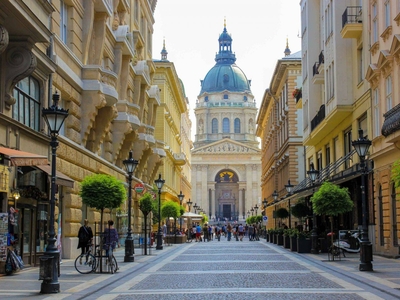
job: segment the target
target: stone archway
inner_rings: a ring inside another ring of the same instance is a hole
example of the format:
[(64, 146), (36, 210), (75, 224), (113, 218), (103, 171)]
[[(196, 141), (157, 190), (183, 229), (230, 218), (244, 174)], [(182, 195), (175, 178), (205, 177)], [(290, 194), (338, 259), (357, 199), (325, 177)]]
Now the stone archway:
[(239, 178), (236, 172), (230, 169), (223, 169), (219, 171), (215, 177), (216, 213), (216, 218), (220, 220), (226, 220), (231, 221), (238, 220), (239, 214)]

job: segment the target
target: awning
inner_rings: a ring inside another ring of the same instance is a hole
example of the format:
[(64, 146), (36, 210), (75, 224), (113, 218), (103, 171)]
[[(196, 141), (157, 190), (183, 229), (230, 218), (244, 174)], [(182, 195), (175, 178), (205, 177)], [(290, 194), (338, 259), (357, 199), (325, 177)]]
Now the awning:
[(3, 156), (0, 160), (8, 160), (10, 161), (12, 166), (29, 166), (46, 165), (50, 164), (46, 156), (42, 156), (40, 155), (22, 151), (3, 147), (0, 147), (0, 152), (1, 156)]
[[(69, 177), (66, 175), (58, 171), (56, 171), (56, 184), (64, 186), (73, 188), (74, 186), (74, 180)], [(38, 165), (35, 167), (43, 171), (49, 175), (50, 178), (51, 176), (51, 166), (49, 165)]]

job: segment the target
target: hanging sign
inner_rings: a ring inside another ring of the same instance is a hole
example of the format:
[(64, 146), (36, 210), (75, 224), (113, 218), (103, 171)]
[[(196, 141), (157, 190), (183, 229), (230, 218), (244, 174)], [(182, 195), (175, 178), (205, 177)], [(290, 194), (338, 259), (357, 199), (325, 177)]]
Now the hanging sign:
[(142, 183), (141, 183), (137, 183), (136, 185), (135, 183), (134, 190), (137, 191), (135, 192), (140, 194), (144, 191), (145, 187)]

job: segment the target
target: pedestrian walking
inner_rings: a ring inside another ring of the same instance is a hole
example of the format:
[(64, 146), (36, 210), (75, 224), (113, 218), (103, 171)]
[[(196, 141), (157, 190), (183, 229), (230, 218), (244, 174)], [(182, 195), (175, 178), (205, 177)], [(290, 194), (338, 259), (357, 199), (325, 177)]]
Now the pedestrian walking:
[(81, 248), (81, 254), (83, 254), (87, 253), (91, 244), (92, 244), (93, 234), (91, 227), (89, 227), (89, 223), (88, 219), (85, 219), (84, 221), (84, 225), (80, 227), (78, 234), (78, 240), (79, 238), (77, 249)]

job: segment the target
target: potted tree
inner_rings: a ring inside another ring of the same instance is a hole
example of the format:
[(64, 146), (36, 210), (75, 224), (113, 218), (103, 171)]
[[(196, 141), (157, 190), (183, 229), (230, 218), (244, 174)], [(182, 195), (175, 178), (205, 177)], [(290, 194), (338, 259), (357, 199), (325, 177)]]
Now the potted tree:
[(289, 228), (285, 229), (283, 229), (283, 244), (284, 248), (289, 249), (290, 247), (290, 235), (293, 229)]
[(290, 250), (293, 251), (297, 251), (297, 239), (299, 231), (298, 229), (294, 228), (295, 229), (291, 229), (289, 234), (290, 242)]
[(139, 199), (139, 209), (142, 211), (144, 219), (144, 255), (147, 255), (147, 218), (148, 214), (152, 211), (153, 205), (153, 198), (151, 194), (147, 192)]
[[(282, 224), (282, 220), (287, 218), (289, 215), (289, 213), (287, 209), (283, 207), (282, 207), (278, 209), (277, 209), (275, 214), (277, 218), (280, 218)], [(279, 245), (283, 245), (283, 228), (279, 228), (277, 234), (277, 244)]]
[(297, 252), (300, 253), (310, 253), (311, 251), (311, 244), (310, 233), (305, 231), (299, 231), (297, 234)]
[[(354, 204), (351, 199), (349, 192), (347, 188), (342, 188), (330, 182), (326, 181), (321, 186), (317, 192), (315, 192), (311, 199), (314, 212), (318, 215), (324, 215), (328, 216), (330, 220), (331, 232), (333, 232), (333, 217), (337, 216), (344, 213), (351, 211), (353, 208)], [(331, 234), (331, 244), (333, 244), (333, 234)]]
[(301, 225), (302, 223), (303, 225), (304, 219), (306, 217), (311, 215), (311, 211), (309, 207), (305, 202), (305, 199), (301, 197), (293, 207), (291, 207), (291, 211), (290, 211), (293, 216), (299, 219)]

